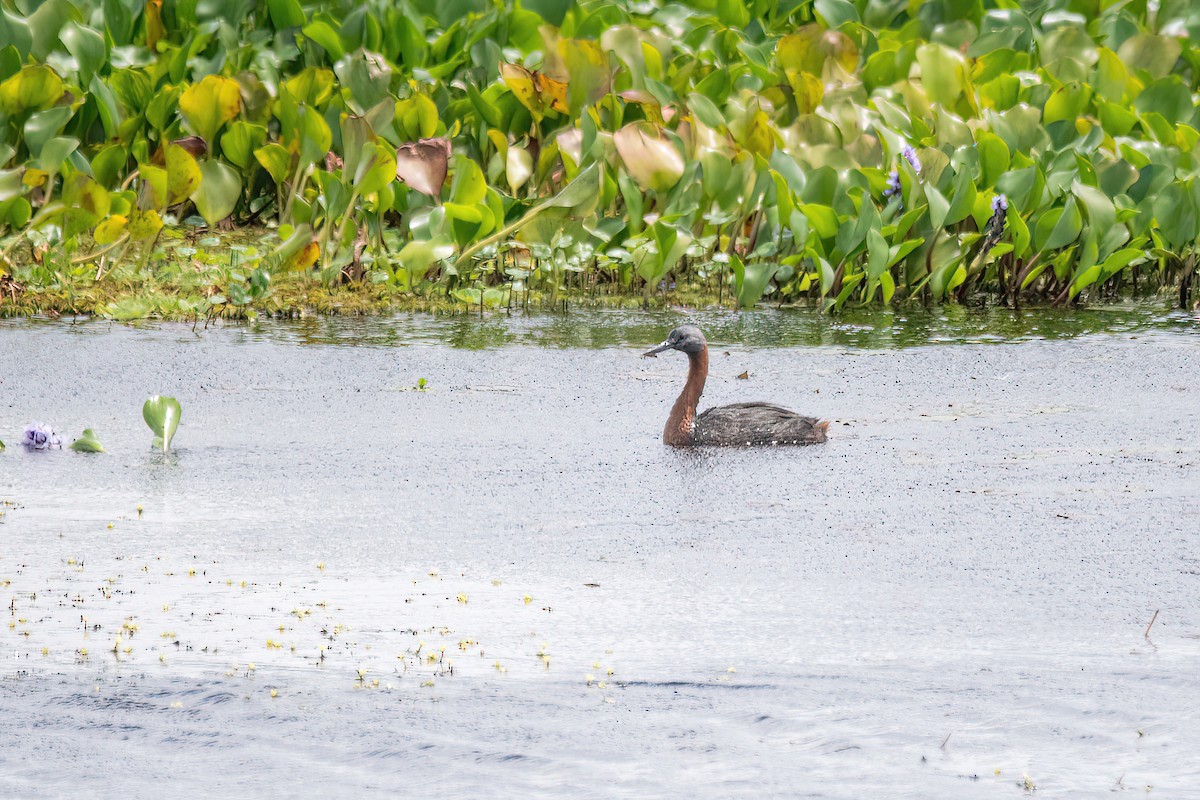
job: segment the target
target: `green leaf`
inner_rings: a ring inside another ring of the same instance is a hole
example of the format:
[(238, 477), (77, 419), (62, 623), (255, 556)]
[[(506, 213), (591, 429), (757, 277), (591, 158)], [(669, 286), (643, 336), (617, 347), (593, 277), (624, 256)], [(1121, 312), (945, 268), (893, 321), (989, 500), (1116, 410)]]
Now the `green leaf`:
[(56, 103), (65, 93), (63, 81), (52, 69), (46, 66), (25, 66), (21, 71), (0, 83), (0, 110), (10, 116), (16, 116), (30, 110), (39, 110), (47, 108)]
[(1035, 248), (1040, 251), (1052, 251), (1060, 249), (1073, 242), (1077, 239), (1082, 229), (1082, 217), (1075, 199), (1071, 196), (1063, 208), (1052, 209), (1044, 214), (1039, 219), (1034, 232)]
[(75, 58), (78, 63), (82, 81), (87, 84), (107, 61), (108, 53), (104, 37), (99, 31), (72, 21), (66, 24), (59, 33), (59, 37), (66, 48)]
[(643, 188), (659, 193), (671, 190), (682, 176), (685, 166), (683, 155), (661, 127), (649, 122), (636, 122), (625, 126), (613, 135), (613, 141), (627, 172)]
[(161, 448), (165, 454), (168, 450), (181, 418), (181, 406), (175, 398), (158, 395), (148, 398), (143, 407), (143, 418), (156, 437), (156, 442), (161, 441)]
[(90, 453), (102, 453), (106, 451), (92, 429), (88, 428), (83, 430), (83, 434), (70, 445), (70, 449), (77, 452)]
[(931, 227), (936, 231), (942, 229), (950, 210), (949, 204), (945, 197), (933, 186), (926, 186), (925, 190), (928, 201)]
[(179, 145), (168, 144), (166, 148), (165, 159), (167, 174), (167, 205), (174, 205), (182, 202), (190, 198), (200, 184), (201, 180), (201, 171), (195, 159), (189, 152)]
[(306, 18), (299, 0), (268, 0), (267, 4), (273, 27), (278, 31), (301, 26), (305, 24)]
[(230, 124), (220, 138), (220, 145), (221, 153), (226, 159), (240, 168), (244, 171), (254, 164), (256, 159), (255, 150), (263, 145), (267, 137), (267, 131), (264, 126), (242, 120), (236, 120)]
[(237, 116), (241, 109), (242, 104), (239, 84), (232, 79), (209, 74), (198, 83), (187, 87), (179, 96), (178, 105), (180, 112), (192, 130), (208, 144), (211, 150), (215, 142), (215, 136), (220, 127)]
[(223, 162), (215, 159), (209, 159), (198, 165), (201, 176), (199, 187), (191, 197), (198, 211), (211, 228), (232, 213), (241, 195), (242, 186), (239, 172)]
[(921, 81), (931, 101), (953, 107), (966, 90), (967, 84), (967, 68), (965, 59), (961, 54), (941, 44), (926, 44), (917, 49), (917, 60), (921, 69)]

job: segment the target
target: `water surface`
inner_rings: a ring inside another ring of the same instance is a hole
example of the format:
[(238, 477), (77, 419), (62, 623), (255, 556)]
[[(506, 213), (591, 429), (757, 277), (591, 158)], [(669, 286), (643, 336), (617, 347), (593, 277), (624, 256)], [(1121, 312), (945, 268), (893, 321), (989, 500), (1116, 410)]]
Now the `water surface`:
[[(864, 313), (835, 321), (803, 313), (585, 313), (562, 316), (308, 320), (222, 327), (7, 321), (0, 330), (0, 500), (0, 599), (9, 607), (0, 634), (0, 713), (9, 732), (0, 751), (0, 796), (160, 795), (163, 788), (215, 796), (587, 796), (1016, 797), (1035, 784), (1038, 796), (1089, 797), (1121, 789), (1164, 797), (1200, 796), (1200, 556), (1198, 320), (1133, 308), (1053, 314), (996, 312)], [(711, 336), (714, 366), (703, 404), (767, 399), (833, 420), (827, 446), (786, 450), (675, 452), (660, 445), (661, 424), (685, 372), (682, 357), (638, 358), (682, 318), (699, 319)], [(28, 420), (44, 419), (69, 437), (94, 427), (109, 454), (27, 453), (13, 445)], [(153, 453), (139, 407), (148, 394), (176, 395), (185, 411), (173, 455)]]

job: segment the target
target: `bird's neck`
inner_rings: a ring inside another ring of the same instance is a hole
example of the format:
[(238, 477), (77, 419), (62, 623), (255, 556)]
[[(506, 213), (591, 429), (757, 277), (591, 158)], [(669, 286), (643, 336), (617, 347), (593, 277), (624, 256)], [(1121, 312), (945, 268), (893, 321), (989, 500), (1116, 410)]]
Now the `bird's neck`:
[(691, 443), (694, 432), (697, 406), (703, 391), (708, 371), (708, 351), (706, 347), (699, 352), (689, 354), (689, 368), (687, 380), (683, 389), (675, 403), (669, 416), (664, 432), (664, 442), (669, 445), (685, 445)]

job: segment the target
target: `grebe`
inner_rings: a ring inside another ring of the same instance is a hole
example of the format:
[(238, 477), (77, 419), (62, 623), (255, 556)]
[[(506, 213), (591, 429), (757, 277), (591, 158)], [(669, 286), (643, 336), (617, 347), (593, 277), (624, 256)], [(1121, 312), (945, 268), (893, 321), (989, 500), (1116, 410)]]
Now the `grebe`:
[(663, 434), (663, 443), (673, 446), (697, 446), (704, 445), (727, 446), (798, 445), (822, 443), (826, 441), (829, 422), (801, 415), (778, 406), (764, 403), (741, 403), (711, 408), (697, 416), (697, 404), (702, 394), (708, 372), (708, 351), (706, 339), (697, 326), (685, 325), (672, 330), (666, 341), (642, 355), (652, 357), (665, 350), (673, 349), (688, 354), (689, 369), (686, 383), (669, 416)]

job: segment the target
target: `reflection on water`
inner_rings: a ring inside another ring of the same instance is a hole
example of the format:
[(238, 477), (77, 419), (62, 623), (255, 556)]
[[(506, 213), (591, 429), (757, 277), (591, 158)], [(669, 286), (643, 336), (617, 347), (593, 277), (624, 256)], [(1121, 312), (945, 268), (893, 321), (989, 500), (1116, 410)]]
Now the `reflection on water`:
[[(767, 399), (833, 420), (829, 444), (805, 449), (674, 452), (659, 443), (662, 421), (682, 380), (683, 360), (638, 357), (684, 315), (631, 313), (275, 322), (192, 331), (190, 326), (3, 322), (0, 332), (0, 469), (0, 716), (14, 733), (0, 750), (0, 796), (94, 796), (116, 785), (129, 798), (174, 792), (221, 797), (566, 796), (1018, 797), (1029, 780), (1043, 797), (1097, 797), (1116, 789), (1187, 798), (1199, 770), (1200, 563), (1196, 557), (1200, 455), (1195, 320), (1136, 309), (1007, 315), (956, 310), (823, 318), (793, 311), (697, 315), (718, 346), (704, 403)], [(29, 418), (45, 419), (69, 438), (92, 426), (108, 454), (30, 453), (10, 445)], [(155, 392), (178, 396), (184, 412), (172, 455), (154, 453), (139, 407)]]
[[(836, 316), (824, 315), (810, 309), (763, 309), (747, 312), (724, 310), (622, 311), (575, 311), (563, 314), (546, 313), (470, 315), (403, 314), (387, 317), (332, 318), (328, 317), (221, 324), (250, 336), (291, 343), (387, 347), (411, 345), (443, 345), (471, 349), (524, 345), (591, 348), (644, 344), (661, 340), (664, 332), (686, 320), (702, 326), (711, 345), (739, 344), (752, 347), (831, 346), (850, 348), (898, 348), (936, 344), (974, 344), (1067, 339), (1096, 334), (1133, 334), (1159, 332), (1200, 333), (1200, 315), (1144, 303), (1131, 306), (1109, 305), (1089, 308), (1012, 310), (998, 307), (976, 308), (949, 306), (932, 309), (848, 309)], [(0, 320), (0, 329), (42, 324), (46, 321)], [(100, 319), (81, 321), (82, 330), (107, 329), (111, 324)], [(192, 325), (176, 324), (163, 326), (177, 331), (192, 331)], [(158, 327), (159, 323), (147, 322), (143, 326)]]

